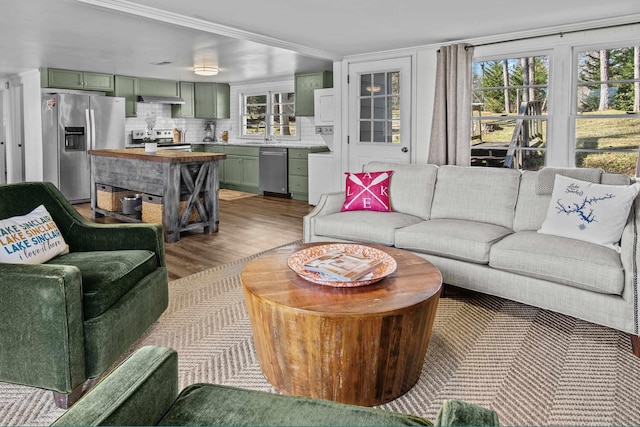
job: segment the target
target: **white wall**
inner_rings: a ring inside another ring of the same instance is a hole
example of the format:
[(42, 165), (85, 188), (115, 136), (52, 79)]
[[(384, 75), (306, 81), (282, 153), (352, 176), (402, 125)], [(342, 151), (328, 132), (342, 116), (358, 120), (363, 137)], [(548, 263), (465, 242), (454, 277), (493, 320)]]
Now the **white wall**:
[(23, 107), (23, 119), (24, 151), (25, 155), (24, 162), (24, 177), (26, 181), (43, 181), (43, 158), (41, 113), (41, 86), (40, 73), (38, 69), (25, 72), (19, 75), (22, 83)]
[[(556, 35), (539, 37), (534, 33), (520, 34), (509, 34), (481, 40), (463, 40), (455, 42), (476, 45), (491, 43), (490, 45), (476, 46), (474, 50), (474, 59), (520, 56), (524, 53), (538, 54), (542, 53), (550, 55), (551, 69), (549, 93), (548, 151), (547, 166), (574, 167), (573, 130), (569, 115), (573, 113), (570, 108), (575, 97), (575, 76), (571, 76), (571, 67), (575, 57), (575, 51), (587, 49), (591, 46), (630, 46), (640, 44), (640, 24), (636, 24), (602, 29), (573, 30), (569, 26), (561, 36), (562, 29), (557, 29)], [(382, 60), (403, 55), (411, 55), (414, 59), (412, 130), (412, 163), (427, 163), (433, 110), (437, 56), (438, 46), (420, 46), (414, 48), (347, 57), (342, 64), (342, 81), (346, 81), (349, 63), (356, 62)], [(348, 131), (346, 110), (348, 105), (348, 94), (346, 90), (342, 94), (342, 119), (345, 123), (339, 141), (346, 141)], [(346, 143), (343, 142), (341, 168), (345, 171), (348, 163)], [(507, 41), (522, 37), (526, 38), (518, 41)], [(615, 26), (616, 21), (608, 23)]]
[[(554, 97), (549, 109), (548, 138), (550, 142), (548, 149), (548, 166), (572, 166), (573, 152), (570, 142), (574, 136), (569, 117), (571, 112), (568, 106), (573, 98), (573, 80), (570, 71), (575, 49), (582, 49), (592, 45), (640, 44), (640, 23), (616, 28), (588, 30), (541, 37), (531, 31), (523, 36), (534, 36), (526, 40), (503, 42), (513, 38), (521, 38), (523, 34), (506, 34), (480, 40), (463, 40), (457, 41), (475, 45), (475, 59), (492, 58), (514, 54), (546, 52), (550, 55), (553, 70), (550, 79), (549, 95)], [(381, 60), (402, 55), (411, 55), (413, 59), (412, 138), (412, 162), (421, 163), (427, 162), (433, 106), (435, 72), (438, 46), (430, 45), (350, 57), (334, 64), (334, 87), (336, 95), (336, 123), (334, 127), (334, 141), (335, 163), (333, 173), (338, 181), (342, 182), (342, 172), (347, 169), (347, 120), (348, 92), (345, 88), (349, 62)], [(43, 164), (40, 117), (40, 79), (38, 70), (31, 70), (9, 79), (10, 85), (8, 104), (12, 118), (7, 129), (7, 141), (18, 141), (23, 132), (26, 153), (24, 179), (41, 181)], [(217, 120), (216, 138), (222, 130), (228, 130), (230, 141), (238, 140), (238, 127), (239, 95), (243, 90), (279, 86), (293, 88), (293, 75), (292, 80), (231, 85), (231, 120)], [(313, 118), (300, 118), (301, 142), (325, 143), (321, 136), (315, 134)], [(13, 111), (21, 89), (23, 101), (21, 111)], [(10, 169), (17, 170), (8, 166), (9, 183), (21, 179)], [(15, 161), (15, 151), (10, 153), (11, 147), (7, 146), (7, 156)], [(487, 42), (496, 44), (477, 46)], [(197, 138), (196, 131), (190, 135)], [(19, 128), (24, 121), (24, 130)], [(557, 33), (564, 31), (558, 27)]]

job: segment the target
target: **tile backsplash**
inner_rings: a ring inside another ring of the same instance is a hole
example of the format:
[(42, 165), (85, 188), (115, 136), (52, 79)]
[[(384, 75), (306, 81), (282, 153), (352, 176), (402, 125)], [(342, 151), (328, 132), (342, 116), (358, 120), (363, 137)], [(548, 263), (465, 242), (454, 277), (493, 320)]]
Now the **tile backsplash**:
[(175, 129), (186, 130), (186, 137), (183, 142), (192, 143), (202, 142), (204, 135), (204, 128), (206, 120), (202, 119), (189, 118), (185, 119), (171, 117), (171, 105), (147, 103), (137, 103), (137, 117), (127, 118), (125, 124), (125, 131), (128, 139), (132, 130), (145, 129), (147, 128), (146, 118), (148, 113), (156, 113), (156, 119), (155, 129)]
[[(209, 120), (190, 118), (171, 118), (171, 105), (148, 103), (137, 103), (137, 117), (127, 118), (125, 125), (125, 131), (128, 139), (130, 138), (132, 130), (143, 130), (147, 128), (146, 119), (148, 113), (156, 113), (156, 119), (155, 129), (172, 129), (176, 128), (180, 130), (186, 129), (186, 137), (183, 142), (192, 143), (202, 142), (205, 136), (204, 125)], [(300, 142), (306, 144), (312, 144), (331, 145), (320, 135), (315, 133), (314, 117), (297, 117), (297, 121), (300, 131)], [(236, 142), (241, 143), (245, 141), (239, 138), (237, 122), (236, 118), (222, 119), (212, 120), (216, 125), (214, 139), (219, 142), (221, 132), (226, 130), (229, 134), (229, 142)], [(234, 98), (232, 98), (232, 111), (234, 111), (238, 104), (233, 102)]]

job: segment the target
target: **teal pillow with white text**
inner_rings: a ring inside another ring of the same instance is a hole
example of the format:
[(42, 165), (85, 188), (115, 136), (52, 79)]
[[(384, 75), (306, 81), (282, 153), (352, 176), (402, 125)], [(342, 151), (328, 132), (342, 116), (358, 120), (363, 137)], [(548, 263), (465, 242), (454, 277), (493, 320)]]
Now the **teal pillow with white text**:
[(582, 181), (557, 174), (555, 178), (552, 195), (545, 219), (538, 233), (554, 235), (581, 240), (601, 245), (619, 251), (620, 249), (618, 244), (627, 221), (632, 204), (640, 189), (640, 184), (626, 185), (605, 185)]

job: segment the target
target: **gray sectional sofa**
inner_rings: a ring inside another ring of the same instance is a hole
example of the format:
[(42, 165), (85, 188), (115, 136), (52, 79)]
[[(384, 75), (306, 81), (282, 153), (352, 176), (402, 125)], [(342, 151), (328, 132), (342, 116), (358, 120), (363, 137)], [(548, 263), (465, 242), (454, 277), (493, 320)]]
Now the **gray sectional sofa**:
[(363, 168), (365, 172), (393, 170), (389, 190), (392, 212), (353, 211), (341, 212), (345, 193), (324, 194), (315, 209), (304, 218), (304, 242), (343, 241), (380, 244), (408, 250), (432, 262), (441, 271), (444, 283), (505, 298), (572, 316), (629, 333), (634, 353), (640, 357), (637, 271), (640, 252), (637, 225), (640, 220), (639, 201), (635, 200), (620, 242), (620, 251), (584, 241), (537, 233), (545, 219), (551, 196), (555, 175), (559, 174), (586, 181), (612, 185), (630, 185), (631, 179), (625, 175), (604, 173), (598, 169), (567, 169), (545, 168), (536, 172), (489, 168), (423, 165), (401, 165), (374, 161)]

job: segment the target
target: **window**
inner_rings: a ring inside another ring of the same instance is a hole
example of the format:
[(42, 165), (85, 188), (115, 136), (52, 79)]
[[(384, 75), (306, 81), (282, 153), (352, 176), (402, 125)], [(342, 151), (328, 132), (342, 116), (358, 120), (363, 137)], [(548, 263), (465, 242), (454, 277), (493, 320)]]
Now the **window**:
[(610, 172), (634, 175), (640, 141), (640, 117), (639, 102), (640, 86), (639, 63), (640, 47), (630, 47), (578, 50), (575, 70), (576, 88), (573, 119), (575, 128), (575, 167), (598, 167)]
[(400, 71), (360, 74), (360, 92), (359, 97), (360, 113), (359, 118), (360, 142), (391, 143), (400, 143)]
[(296, 123), (295, 108), (295, 93), (291, 92), (272, 92), (268, 91), (260, 93), (242, 95), (242, 112), (241, 116), (242, 132), (242, 137), (253, 138), (299, 139)]
[(549, 68), (549, 56), (539, 55), (477, 61), (473, 65), (473, 87), (471, 161), (471, 166), (508, 167), (529, 170), (538, 170), (545, 165), (547, 146), (547, 119)]

